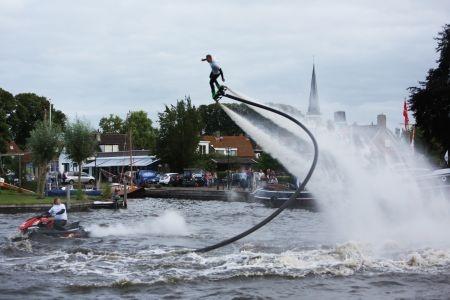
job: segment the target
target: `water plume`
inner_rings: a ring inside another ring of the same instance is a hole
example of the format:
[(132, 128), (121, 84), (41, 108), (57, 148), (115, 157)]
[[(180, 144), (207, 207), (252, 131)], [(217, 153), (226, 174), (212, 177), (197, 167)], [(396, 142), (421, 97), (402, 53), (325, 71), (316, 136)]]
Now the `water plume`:
[[(373, 244), (396, 243), (401, 246), (410, 247), (450, 247), (450, 234), (447, 229), (450, 225), (450, 203), (444, 194), (434, 193), (423, 186), (415, 173), (419, 170), (432, 169), (423, 156), (412, 154), (410, 148), (400, 143), (387, 129), (380, 127), (362, 127), (348, 126), (333, 128), (316, 125), (313, 131), (319, 144), (320, 153), (318, 166), (307, 188), (315, 194), (319, 204), (338, 235), (346, 241), (355, 240)], [(222, 105), (225, 113), (267, 152), (277, 159), (291, 173), (302, 180), (311, 162), (311, 154), (307, 147), (302, 149), (294, 139), (304, 142), (304, 136), (291, 122), (266, 111), (252, 108), (264, 117), (274, 121), (274, 125), (286, 129), (286, 135), (257, 122), (249, 116), (243, 116)]]
[(168, 210), (163, 213), (162, 215), (152, 219), (147, 219), (135, 224), (131, 223), (124, 224), (120, 223), (113, 224), (109, 226), (94, 225), (88, 229), (91, 236), (96, 237), (112, 236), (151, 235), (184, 236), (189, 235), (189, 229), (183, 216), (176, 211)]

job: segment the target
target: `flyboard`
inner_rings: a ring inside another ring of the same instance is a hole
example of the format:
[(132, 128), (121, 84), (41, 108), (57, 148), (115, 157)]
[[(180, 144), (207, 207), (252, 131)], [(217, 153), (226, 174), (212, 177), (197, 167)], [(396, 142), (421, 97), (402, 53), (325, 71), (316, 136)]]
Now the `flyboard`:
[(293, 204), (296, 199), (303, 190), (304, 190), (312, 175), (316, 166), (318, 158), (318, 145), (314, 136), (305, 125), (293, 117), (283, 112), (268, 106), (254, 102), (242, 96), (223, 85), (219, 87), (217, 92), (212, 98), (217, 102), (224, 97), (269, 111), (284, 117), (296, 124), (303, 130), (304, 130), (311, 140), (314, 147), (314, 156), (309, 170), (306, 176), (298, 188), (290, 197), (287, 201), (271, 214), (257, 224), (245, 231), (241, 233), (229, 238), (212, 245), (194, 250), (194, 252), (207, 252), (230, 244), (252, 233), (267, 224), (282, 212), (286, 208)]

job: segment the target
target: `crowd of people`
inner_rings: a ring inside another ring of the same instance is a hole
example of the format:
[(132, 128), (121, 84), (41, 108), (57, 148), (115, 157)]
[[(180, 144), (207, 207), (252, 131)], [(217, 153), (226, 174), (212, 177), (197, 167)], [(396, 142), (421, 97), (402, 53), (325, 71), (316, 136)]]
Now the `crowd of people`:
[(221, 184), (228, 184), (234, 187), (240, 187), (244, 189), (252, 191), (258, 188), (263, 187), (267, 184), (277, 184), (278, 180), (276, 174), (274, 170), (268, 169), (264, 172), (261, 168), (258, 172), (258, 170), (254, 170), (251, 168), (242, 168), (229, 173), (229, 179), (227, 173), (224, 178), (219, 181), (217, 172), (206, 171), (204, 175), (205, 186), (209, 187), (216, 186)]

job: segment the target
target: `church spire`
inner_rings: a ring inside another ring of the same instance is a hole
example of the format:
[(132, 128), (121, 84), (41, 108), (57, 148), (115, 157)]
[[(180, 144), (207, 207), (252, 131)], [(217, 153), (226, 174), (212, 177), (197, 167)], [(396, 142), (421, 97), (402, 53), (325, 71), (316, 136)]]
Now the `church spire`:
[(318, 96), (317, 85), (316, 81), (315, 68), (315, 64), (313, 63), (312, 77), (311, 80), (311, 87), (309, 100), (308, 115), (320, 115), (319, 101)]

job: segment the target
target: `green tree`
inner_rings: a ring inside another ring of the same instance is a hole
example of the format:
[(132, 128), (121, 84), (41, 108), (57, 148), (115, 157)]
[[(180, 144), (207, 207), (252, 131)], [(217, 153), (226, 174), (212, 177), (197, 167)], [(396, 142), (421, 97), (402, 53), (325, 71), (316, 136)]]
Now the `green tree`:
[[(30, 135), (30, 132), (34, 129), (36, 122), (44, 120), (45, 115), (49, 113), (50, 103), (45, 97), (39, 96), (33, 93), (23, 93), (15, 95), (15, 106), (11, 112), (8, 121), (11, 127), (11, 131), (12, 139), (22, 148), (24, 148), (27, 139)], [(65, 114), (60, 111), (53, 108), (52, 111), (52, 122), (63, 129), (65, 125), (66, 119)]]
[(259, 169), (263, 169), (261, 170), (265, 171), (268, 169), (275, 170), (277, 171), (284, 170), (283, 166), (279, 163), (279, 161), (272, 157), (270, 154), (263, 152), (260, 156), (258, 160), (257, 167)]
[(409, 100), (410, 106), (416, 120), (417, 135), (416, 136), (424, 147), (427, 152), (435, 157), (437, 161), (441, 161), (446, 150), (450, 149), (450, 26), (448, 23), (439, 34), (437, 38), (437, 46), (436, 50), (439, 54), (438, 67), (429, 70), (425, 82), (421, 82), (419, 87), (410, 87), (410, 96)]
[[(200, 105), (198, 108), (199, 113), (202, 120), (202, 134), (207, 135), (215, 135), (216, 133), (220, 133), (220, 135), (236, 135), (243, 134), (243, 131), (235, 123), (224, 111), (217, 103), (206, 105)], [(239, 104), (226, 104), (231, 108), (235, 108), (239, 106)]]
[(132, 140), (132, 145), (134, 149), (140, 149), (153, 150), (155, 146), (156, 138), (156, 130), (153, 128), (151, 119), (149, 119), (147, 113), (141, 110), (142, 111), (134, 111), (130, 113), (127, 119), (124, 124), (124, 132), (128, 133), (131, 128)]
[(9, 119), (11, 114), (14, 110), (15, 106), (15, 101), (14, 96), (10, 93), (0, 88), (0, 153), (6, 152), (6, 143), (11, 140), (11, 135), (9, 123)]
[(100, 119), (99, 126), (100, 127), (102, 132), (105, 133), (124, 133), (124, 123), (123, 119), (116, 115), (111, 114), (107, 117), (104, 117)]
[(45, 181), (47, 171), (47, 167), (51, 160), (52, 160), (58, 156), (63, 146), (62, 139), (61, 129), (55, 124), (53, 126), (49, 126), (48, 122), (38, 121), (34, 129), (30, 132), (30, 136), (27, 141), (28, 148), (31, 150), (33, 163), (37, 166), (38, 171), (37, 186), (37, 191), (38, 197), (42, 198), (44, 197)]
[(172, 170), (182, 171), (186, 167), (191, 166), (194, 162), (196, 156), (199, 139), (199, 135), (201, 128), (200, 116), (196, 108), (191, 103), (190, 97), (187, 97), (183, 100), (179, 100), (176, 105), (166, 106), (164, 112), (159, 113), (159, 121), (160, 127), (157, 139), (156, 148), (157, 154), (163, 161), (168, 163)]
[(82, 163), (88, 158), (93, 155), (97, 147), (97, 143), (94, 137), (93, 132), (94, 131), (87, 122), (76, 119), (75, 122), (68, 124), (64, 133), (64, 137), (65, 151), (67, 155), (72, 161), (76, 162), (78, 166), (80, 171), (78, 174), (78, 189), (81, 190), (81, 177)]

